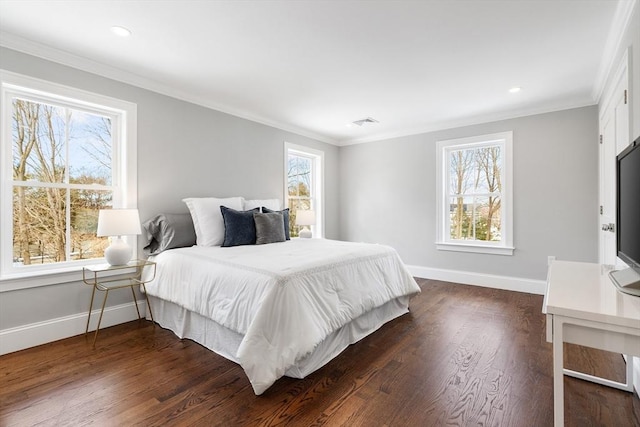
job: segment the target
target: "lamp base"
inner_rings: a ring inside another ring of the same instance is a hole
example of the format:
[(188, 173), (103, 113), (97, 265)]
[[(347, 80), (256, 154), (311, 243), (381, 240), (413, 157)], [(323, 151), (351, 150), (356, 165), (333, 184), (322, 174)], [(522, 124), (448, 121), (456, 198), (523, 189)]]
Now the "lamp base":
[(125, 265), (131, 260), (132, 254), (132, 250), (130, 246), (123, 240), (119, 237), (114, 237), (111, 242), (111, 244), (105, 251), (104, 255), (107, 263), (113, 266)]
[(301, 238), (312, 238), (312, 232), (309, 228), (305, 227), (301, 230), (300, 229), (299, 236)]

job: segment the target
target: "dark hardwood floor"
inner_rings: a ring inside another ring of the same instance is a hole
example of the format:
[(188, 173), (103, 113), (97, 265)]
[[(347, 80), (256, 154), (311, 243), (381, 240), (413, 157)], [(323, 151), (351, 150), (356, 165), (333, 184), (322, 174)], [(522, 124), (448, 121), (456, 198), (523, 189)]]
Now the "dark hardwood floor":
[[(323, 368), (303, 380), (282, 378), (262, 396), (255, 396), (241, 368), (189, 340), (180, 341), (173, 333), (143, 320), (101, 330), (95, 349), (91, 347), (91, 337), (78, 336), (0, 357), (0, 426), (65, 426), (74, 425), (121, 426), (137, 425), (250, 426), (292, 425), (299, 426), (553, 426), (552, 348), (545, 340), (545, 320), (541, 312), (542, 296), (425, 280), (418, 281), (424, 292), (411, 301), (411, 313), (395, 320), (347, 350)], [(567, 426), (640, 426), (640, 399), (633, 394), (565, 377), (566, 417)], [(567, 345), (565, 366), (620, 380), (624, 379), (624, 361), (620, 355)]]

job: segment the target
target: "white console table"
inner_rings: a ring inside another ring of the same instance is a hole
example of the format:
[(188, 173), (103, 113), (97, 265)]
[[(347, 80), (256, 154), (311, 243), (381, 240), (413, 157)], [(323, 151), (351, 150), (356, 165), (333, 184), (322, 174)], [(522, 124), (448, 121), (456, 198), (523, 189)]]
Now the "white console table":
[(598, 264), (558, 261), (554, 261), (549, 268), (546, 293), (543, 305), (543, 313), (547, 315), (546, 330), (547, 340), (553, 344), (554, 407), (554, 426), (564, 426), (564, 375), (570, 376), (633, 392), (633, 361), (631, 357), (627, 358), (626, 383), (620, 383), (563, 368), (563, 343), (567, 342), (632, 356), (640, 357), (640, 297), (619, 293), (607, 275), (612, 268)]

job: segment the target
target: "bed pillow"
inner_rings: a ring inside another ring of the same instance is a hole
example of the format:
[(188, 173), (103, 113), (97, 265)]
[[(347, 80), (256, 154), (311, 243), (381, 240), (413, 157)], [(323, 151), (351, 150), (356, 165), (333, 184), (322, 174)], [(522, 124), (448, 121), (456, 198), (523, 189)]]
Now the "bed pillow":
[(253, 216), (255, 222), (256, 234), (256, 244), (266, 244), (286, 241), (283, 214), (279, 212), (274, 212), (270, 213), (254, 213)]
[(243, 202), (242, 197), (232, 197), (230, 198), (187, 198), (182, 200), (187, 204), (192, 217), (198, 246), (219, 246), (223, 243), (225, 232), (224, 223), (220, 209), (220, 206), (224, 205), (233, 209), (242, 210)]
[(280, 203), (279, 199), (267, 199), (261, 200), (255, 199), (257, 200), (244, 200), (244, 210), (248, 210), (263, 206), (267, 207), (269, 209), (276, 210), (280, 210)]
[(256, 208), (245, 211), (240, 211), (224, 206), (220, 206), (220, 208), (224, 223), (224, 239), (221, 247), (228, 247), (244, 245), (252, 245), (256, 243), (256, 229), (253, 217), (254, 213), (259, 213), (260, 208)]
[(152, 218), (146, 221), (142, 225), (143, 231), (142, 235), (144, 243), (144, 253), (147, 255), (155, 255), (169, 249), (192, 246), (196, 244), (196, 236), (192, 217), (188, 212), (183, 214), (159, 214)]
[(265, 213), (281, 213), (283, 216), (284, 225), (285, 233), (285, 238), (286, 240), (290, 240), (290, 230), (289, 232), (290, 223), (289, 208), (284, 209), (279, 211), (275, 210), (271, 210), (270, 208), (263, 206), (262, 208), (262, 212)]

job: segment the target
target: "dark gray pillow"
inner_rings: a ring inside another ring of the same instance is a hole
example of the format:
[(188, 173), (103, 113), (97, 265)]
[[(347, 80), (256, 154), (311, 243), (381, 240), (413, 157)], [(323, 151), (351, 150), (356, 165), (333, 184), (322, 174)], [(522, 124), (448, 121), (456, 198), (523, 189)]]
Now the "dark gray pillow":
[(143, 223), (142, 226), (144, 230), (142, 234), (145, 254), (150, 255), (158, 254), (169, 249), (183, 247), (189, 247), (196, 244), (196, 236), (193, 221), (190, 213), (182, 214), (159, 214)]
[(253, 214), (259, 212), (259, 208), (246, 211), (238, 211), (221, 205), (220, 207), (224, 222), (225, 230), (224, 240), (221, 247), (227, 247), (243, 245), (253, 245), (256, 241), (256, 229)]
[(284, 223), (284, 216), (279, 212), (272, 212), (270, 213), (254, 213), (253, 216), (255, 222), (256, 232), (256, 244), (266, 244), (286, 241)]
[(265, 213), (281, 213), (283, 216), (284, 223), (285, 235), (286, 240), (290, 240), (290, 229), (289, 231), (290, 223), (289, 208), (284, 209), (280, 211), (277, 211), (271, 210), (263, 206), (262, 208), (262, 212)]

